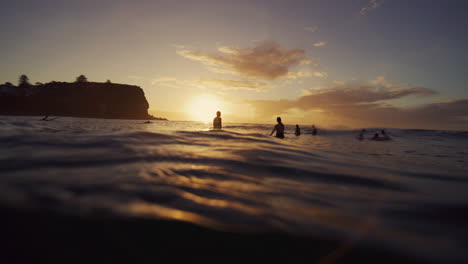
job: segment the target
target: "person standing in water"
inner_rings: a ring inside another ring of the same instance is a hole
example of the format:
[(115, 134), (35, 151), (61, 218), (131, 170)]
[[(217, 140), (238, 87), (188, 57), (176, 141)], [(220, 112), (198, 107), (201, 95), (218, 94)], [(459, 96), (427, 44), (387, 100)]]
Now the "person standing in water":
[(219, 111), (217, 111), (216, 116), (213, 121), (213, 128), (216, 129), (222, 129), (222, 120), (220, 116), (221, 116), (221, 112)]
[(296, 124), (295, 135), (298, 136), (301, 134), (300, 128), (299, 128), (298, 124)]
[(276, 134), (275, 136), (279, 138), (284, 138), (284, 131), (285, 127), (283, 123), (282, 122), (281, 117), (277, 117), (277, 123), (278, 123), (273, 129), (270, 135), (271, 137), (276, 130)]
[(315, 126), (316, 125), (312, 125), (312, 135), (316, 136), (315, 135), (317, 134), (317, 130)]

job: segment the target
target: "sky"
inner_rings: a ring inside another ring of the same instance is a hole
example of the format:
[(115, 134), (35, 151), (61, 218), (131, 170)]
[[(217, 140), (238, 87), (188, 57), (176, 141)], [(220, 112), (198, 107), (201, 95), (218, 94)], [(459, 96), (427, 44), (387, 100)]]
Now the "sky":
[(413, 128), (468, 129), (468, 76), (465, 71), (468, 67), (467, 1), (449, 0), (251, 0), (224, 1), (220, 0), (165, 1), (155, 0), (84, 0), (80, 1), (58, 0), (0, 0), (0, 83), (9, 82), (16, 83), (21, 74), (27, 74), (32, 82), (73, 81), (81, 74), (87, 75), (89, 81), (133, 84), (142, 87), (150, 105), (149, 113), (173, 120), (191, 120), (209, 122), (217, 110), (221, 111), (224, 122), (274, 123), (277, 116), (281, 116), (286, 124), (316, 125), (323, 127), (390, 127)]

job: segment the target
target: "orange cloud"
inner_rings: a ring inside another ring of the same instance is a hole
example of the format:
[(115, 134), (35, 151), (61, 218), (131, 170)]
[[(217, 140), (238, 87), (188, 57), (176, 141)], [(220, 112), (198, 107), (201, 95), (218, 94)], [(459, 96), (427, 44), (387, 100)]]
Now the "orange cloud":
[(306, 54), (304, 50), (298, 49), (287, 50), (274, 42), (265, 42), (253, 48), (227, 47), (220, 47), (218, 50), (221, 54), (214, 54), (192, 50), (185, 48), (178, 50), (177, 53), (185, 58), (200, 62), (217, 72), (235, 74), (247, 79), (252, 78), (258, 78), (268, 80), (274, 80), (288, 76), (291, 67), (304, 63)]
[(252, 89), (260, 91), (268, 87), (269, 83), (248, 79), (240, 80), (234, 80), (218, 79), (204, 78), (200, 78), (199, 81), (201, 83), (209, 83), (221, 85), (227, 87), (227, 89)]
[(315, 72), (312, 74), (316, 77), (322, 78), (326, 78), (328, 77), (328, 73), (326, 72)]

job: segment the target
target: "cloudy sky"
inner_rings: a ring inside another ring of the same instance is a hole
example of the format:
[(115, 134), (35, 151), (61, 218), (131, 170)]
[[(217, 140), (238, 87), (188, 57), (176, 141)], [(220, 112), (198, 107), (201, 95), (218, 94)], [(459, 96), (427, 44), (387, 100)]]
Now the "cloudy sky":
[(468, 76), (465, 71), (468, 67), (467, 1), (449, 0), (246, 0), (227, 1), (219, 0), (164, 1), (156, 0), (85, 0), (79, 1), (57, 0), (18, 0), (14, 1), (0, 1), (0, 82), (16, 82), (20, 74), (27, 74), (33, 82), (72, 81), (80, 74), (86, 75), (90, 81), (136, 84), (143, 88), (150, 104), (150, 113), (174, 120), (209, 120), (217, 109), (222, 111), (225, 122), (246, 122), (273, 123), (277, 115), (282, 117), (286, 124), (316, 124), (325, 127), (345, 126), (350, 127), (387, 127), (468, 129)]

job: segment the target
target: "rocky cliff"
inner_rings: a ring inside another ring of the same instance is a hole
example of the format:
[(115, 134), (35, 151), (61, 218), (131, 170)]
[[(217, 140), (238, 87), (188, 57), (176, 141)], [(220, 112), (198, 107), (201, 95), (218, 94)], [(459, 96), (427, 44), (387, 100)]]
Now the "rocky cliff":
[(82, 117), (103, 118), (138, 119), (163, 119), (161, 118), (156, 118), (148, 114), (149, 105), (141, 88), (137, 86), (109, 83), (83, 82), (68, 83), (64, 82), (53, 82), (45, 84), (22, 86), (24, 87), (8, 86), (4, 85), (0, 87), (0, 115), (41, 115)]

